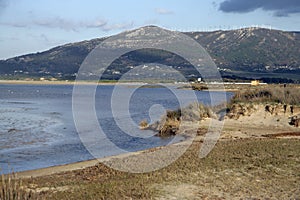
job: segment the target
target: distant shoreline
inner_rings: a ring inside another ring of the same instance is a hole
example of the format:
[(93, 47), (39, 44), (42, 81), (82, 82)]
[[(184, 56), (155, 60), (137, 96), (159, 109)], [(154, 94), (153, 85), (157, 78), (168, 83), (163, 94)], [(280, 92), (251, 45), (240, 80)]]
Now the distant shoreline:
[(77, 84), (90, 85), (118, 85), (116, 84), (125, 85), (143, 85), (147, 84), (152, 85), (158, 84), (175, 85), (185, 85), (189, 83), (158, 83), (152, 82), (154, 83), (131, 81), (133, 82), (127, 81), (129, 82), (124, 81), (118, 82), (120, 81), (98, 81), (100, 82), (94, 81), (75, 81), (71, 80), (59, 81), (53, 81), (29, 80), (30, 81), (24, 80), (0, 80), (0, 84), (14, 84), (19, 85), (17, 84), (24, 85), (73, 85)]
[[(113, 85), (135, 86), (142, 86), (145, 88), (157, 88), (152, 86), (153, 85), (165, 84), (166, 85), (173, 85), (178, 87), (177, 89), (189, 90), (193, 90), (192, 87), (193, 83), (162, 83), (156, 82), (158, 83), (152, 82), (154, 83), (148, 82), (132, 82), (104, 81), (79, 81), (67, 80), (63, 81), (55, 80), (57, 81), (42, 80), (44, 81), (38, 80), (0, 80), (0, 86), (1, 84), (20, 85), (76, 85), (110, 85), (115, 86)], [(267, 85), (254, 86), (246, 85), (237, 85), (233, 83), (232, 85), (230, 84), (224, 84), (224, 87), (217, 87), (221, 85), (211, 85), (205, 89), (199, 90), (201, 91), (222, 92), (236, 92), (240, 90), (241, 88), (250, 87), (263, 87)]]
[(63, 81), (44, 81), (36, 80), (38, 81), (32, 80), (27, 81), (25, 80), (0, 80), (0, 86), (1, 84), (14, 85), (72, 85), (103, 85), (112, 86), (119, 85), (131, 87), (135, 87), (140, 86), (144, 88), (159, 88), (161, 87), (155, 85), (161, 85), (159, 84), (166, 85), (170, 85), (180, 87), (184, 85), (188, 85), (189, 83), (162, 83), (156, 82), (158, 83), (152, 82), (154, 83), (148, 82), (137, 82), (131, 81), (133, 82), (127, 81), (129, 82), (121, 81), (122, 82), (114, 81), (98, 81), (100, 82), (94, 81), (67, 81), (69, 80)]
[(86, 82), (88, 81), (83, 82), (67, 81), (35, 81), (17, 80), (0, 80), (0, 84), (4, 84), (21, 85), (74, 85), (75, 83), (79, 84), (78, 83), (82, 84), (91, 85), (99, 84), (100, 85), (114, 85), (117, 83), (113, 82), (98, 82), (100, 83), (94, 82)]

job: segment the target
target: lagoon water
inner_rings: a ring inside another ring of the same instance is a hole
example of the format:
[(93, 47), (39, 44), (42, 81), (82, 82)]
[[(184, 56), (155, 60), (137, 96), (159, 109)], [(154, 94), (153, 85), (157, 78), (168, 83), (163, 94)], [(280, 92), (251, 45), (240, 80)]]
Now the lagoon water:
[[(0, 87), (0, 166), (2, 173), (7, 173), (12, 170), (17, 171), (21, 171), (35, 169), (93, 159), (93, 157), (86, 149), (79, 137), (74, 123), (72, 109), (72, 97), (73, 85), (18, 85), (2, 84)], [(107, 138), (121, 148), (127, 151), (136, 151), (153, 147), (167, 145), (172, 141), (172, 137), (163, 139), (155, 136), (146, 138), (133, 137), (124, 133), (118, 126), (111, 112), (111, 96), (115, 86), (111, 85), (102, 85), (97, 87), (95, 99), (96, 103), (95, 107), (99, 123), (104, 132), (107, 134)], [(135, 91), (130, 100), (129, 111), (131, 117), (137, 126), (140, 121), (144, 119), (149, 119), (149, 110), (154, 105), (160, 105), (167, 109), (175, 109), (179, 107), (178, 101), (175, 95), (167, 88), (139, 88)], [(194, 91), (199, 101), (205, 104), (211, 104), (209, 92), (205, 91), (177, 90), (184, 96), (183, 102), (187, 104), (193, 101), (191, 97)], [(101, 152), (103, 157), (118, 154), (108, 149), (104, 138), (102, 143), (97, 145)], [(216, 103), (221, 103), (222, 92), (214, 92)], [(121, 90), (127, 90), (132, 89), (131, 86), (124, 85)], [(232, 94), (225, 94), (229, 99)], [(88, 90), (90, 85), (86, 85)], [(122, 105), (122, 98), (120, 102)]]

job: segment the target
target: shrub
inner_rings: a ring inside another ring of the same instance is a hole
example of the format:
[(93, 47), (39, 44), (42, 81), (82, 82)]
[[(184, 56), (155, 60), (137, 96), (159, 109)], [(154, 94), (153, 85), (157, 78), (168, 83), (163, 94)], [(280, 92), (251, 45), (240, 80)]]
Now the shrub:
[(190, 104), (184, 108), (175, 110), (169, 110), (167, 111), (165, 116), (163, 116), (159, 123), (152, 125), (148, 126), (153, 130), (158, 131), (158, 136), (164, 136), (162, 137), (176, 135), (178, 132), (180, 124), (183, 121), (181, 120), (194, 122), (199, 121), (204, 118), (212, 117), (215, 118), (215, 115), (212, 110), (208, 107), (198, 103), (193, 103), (191, 104)]
[(182, 115), (181, 109), (179, 109), (172, 111), (173, 110), (168, 110), (166, 114), (167, 119), (174, 120), (180, 120), (180, 119)]
[(148, 127), (148, 124), (147, 120), (142, 120), (139, 125), (141, 129), (144, 129)]

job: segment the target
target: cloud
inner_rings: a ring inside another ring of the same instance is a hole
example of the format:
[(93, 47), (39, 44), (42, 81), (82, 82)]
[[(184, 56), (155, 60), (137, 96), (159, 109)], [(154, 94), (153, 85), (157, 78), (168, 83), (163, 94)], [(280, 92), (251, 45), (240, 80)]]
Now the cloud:
[(37, 26), (49, 28), (56, 28), (65, 30), (70, 31), (77, 31), (77, 30), (80, 26), (74, 22), (58, 17), (54, 17), (56, 18), (51, 18), (39, 19), (33, 20), (31, 24), (30, 22), (28, 25), (32, 25)]
[(31, 19), (31, 20), (4, 22), (0, 22), (0, 25), (11, 26), (11, 27), (22, 28), (43, 27), (47, 28), (56, 29), (61, 29), (67, 31), (71, 31), (78, 32), (82, 29), (99, 29), (106, 32), (108, 31), (117, 30), (127, 29), (133, 27), (135, 23), (131, 22), (127, 22), (112, 24), (107, 21), (103, 19), (98, 19), (82, 21), (75, 21), (58, 17), (53, 17), (53, 18)]
[(27, 24), (23, 22), (0, 22), (0, 25), (11, 26), (11, 27), (20, 28), (24, 28), (28, 27), (28, 24)]
[(62, 29), (68, 31), (77, 31), (81, 28), (99, 28), (104, 27), (107, 23), (105, 20), (99, 19), (88, 21), (83, 21), (77, 22), (70, 20), (65, 19), (58, 17), (54, 18), (42, 19), (35, 20), (33, 21), (33, 25), (38, 26), (50, 28), (55, 28)]
[(93, 21), (87, 22), (89, 21), (82, 23), (81, 24), (82, 27), (91, 28), (100, 28), (105, 26), (106, 24), (107, 26), (107, 21), (100, 19), (98, 19)]
[(85, 21), (75, 22), (71, 20), (67, 20), (59, 17), (55, 18), (49, 19), (39, 20), (34, 21), (34, 24), (40, 26), (42, 26), (50, 28), (56, 28), (63, 29), (68, 31), (72, 30), (73, 31), (78, 31), (78, 29), (83, 28), (100, 28), (104, 27), (107, 23), (107, 21), (102, 19), (98, 19), (87, 21)]
[(174, 14), (174, 12), (166, 9), (160, 8), (156, 8), (155, 11), (157, 14), (163, 15), (167, 15)]
[(269, 11), (273, 12), (274, 16), (281, 17), (286, 17), (290, 15), (291, 14), (300, 13), (300, 1), (298, 0), (226, 0), (222, 2), (221, 2), (219, 6), (219, 10), (228, 13), (245, 13), (254, 11), (258, 9), (262, 9), (266, 11)]

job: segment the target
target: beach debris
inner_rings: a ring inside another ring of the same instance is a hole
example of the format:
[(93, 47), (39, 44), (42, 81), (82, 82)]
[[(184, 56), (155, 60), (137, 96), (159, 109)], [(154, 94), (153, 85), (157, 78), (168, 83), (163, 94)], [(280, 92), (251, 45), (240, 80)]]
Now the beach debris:
[(290, 117), (290, 123), (289, 124), (293, 126), (298, 127), (300, 126), (300, 115), (297, 115)]

